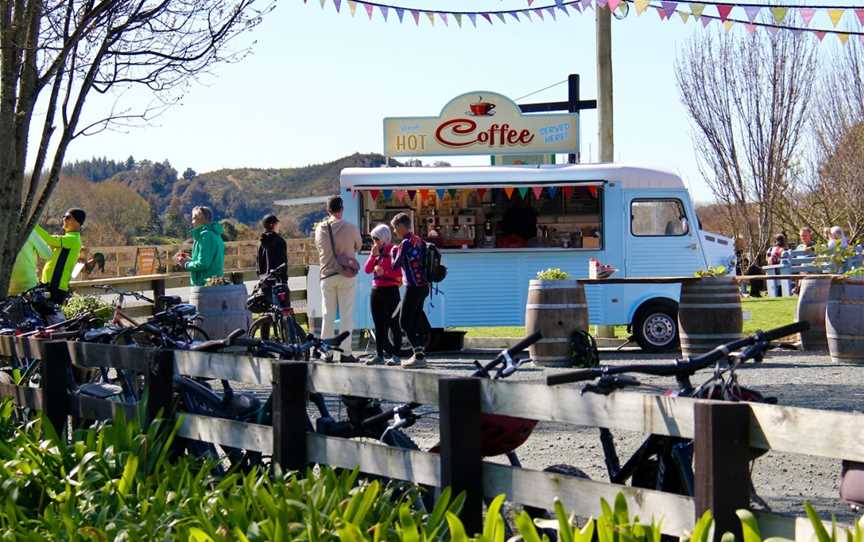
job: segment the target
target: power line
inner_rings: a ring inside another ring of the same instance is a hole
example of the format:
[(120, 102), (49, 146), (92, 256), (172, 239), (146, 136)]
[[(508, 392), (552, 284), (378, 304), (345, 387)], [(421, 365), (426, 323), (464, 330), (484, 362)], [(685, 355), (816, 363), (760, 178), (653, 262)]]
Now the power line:
[(537, 94), (568, 82), (566, 78), (565, 80), (552, 84), (548, 86), (532, 92), (523, 96), (517, 98), (513, 101), (518, 101)]

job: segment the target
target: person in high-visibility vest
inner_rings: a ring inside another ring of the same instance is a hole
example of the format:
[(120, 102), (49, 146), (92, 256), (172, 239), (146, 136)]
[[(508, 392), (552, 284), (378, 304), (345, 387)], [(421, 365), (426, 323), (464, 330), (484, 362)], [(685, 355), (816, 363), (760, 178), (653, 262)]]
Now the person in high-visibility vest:
[(52, 301), (58, 304), (64, 303), (69, 294), (68, 289), (73, 269), (79, 257), (81, 246), (80, 230), (86, 218), (85, 210), (73, 208), (65, 212), (63, 218), (63, 227), (64, 233), (60, 235), (51, 235), (37, 224), (34, 230), (52, 249), (52, 254), (42, 271), (42, 282), (50, 285)]

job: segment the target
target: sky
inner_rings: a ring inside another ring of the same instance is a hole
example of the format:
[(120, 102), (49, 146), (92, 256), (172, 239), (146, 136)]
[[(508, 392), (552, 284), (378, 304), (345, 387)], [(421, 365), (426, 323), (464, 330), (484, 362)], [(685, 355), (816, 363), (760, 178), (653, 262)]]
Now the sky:
[[(181, 173), (188, 166), (199, 172), (235, 167), (280, 168), (327, 162), (355, 152), (382, 152), (382, 119), (387, 116), (435, 116), (452, 97), (475, 90), (492, 90), (515, 99), (565, 79), (570, 72), (580, 74), (582, 99), (596, 98), (594, 11), (532, 22), (490, 24), (478, 18), (476, 29), (465, 19), (461, 28), (421, 18), (419, 28), (407, 13), (401, 25), (393, 12), (386, 23), (376, 9), (371, 22), (361, 5), (352, 19), (345, 1), (339, 14), (329, 0), (323, 11), (318, 0), (280, 2), (256, 29), (236, 43), (252, 43), (252, 55), (237, 64), (215, 66), (213, 75), (192, 85), (181, 101), (148, 125), (77, 139), (69, 148), (66, 161), (101, 156), (122, 160), (131, 154), (138, 159), (167, 160)], [(638, 17), (631, 6), (629, 17), (612, 21), (615, 160), (669, 169), (682, 175), (697, 201), (710, 201), (711, 193), (700, 177), (691, 140), (691, 127), (676, 90), (674, 71), (675, 57), (693, 33), (704, 31), (699, 23), (684, 24), (678, 16), (663, 22), (652, 9)], [(446, 10), (493, 10), (526, 8), (526, 0), (390, 0), (390, 4)], [(583, 163), (597, 158), (597, 115), (592, 110), (581, 114), (580, 146)], [(560, 85), (521, 101), (526, 102), (566, 100), (566, 85)], [(135, 92), (111, 99), (124, 106), (141, 106), (151, 98)], [(88, 105), (92, 114), (110, 104), (102, 97)], [(453, 164), (477, 163), (467, 158), (454, 158)], [(554, 4), (553, 0), (536, 0), (534, 7)]]

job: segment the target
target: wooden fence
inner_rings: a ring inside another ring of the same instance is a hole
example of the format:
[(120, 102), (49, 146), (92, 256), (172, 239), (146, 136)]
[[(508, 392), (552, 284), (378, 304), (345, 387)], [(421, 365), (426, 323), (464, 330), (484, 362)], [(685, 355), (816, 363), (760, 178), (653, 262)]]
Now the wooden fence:
[[(273, 427), (183, 413), (181, 437), (263, 452), (286, 469), (300, 469), (311, 463), (342, 467), (430, 486), (449, 486), (468, 493), (462, 516), (469, 530), (480, 531), (483, 498), (505, 493), (511, 502), (548, 508), (556, 497), (570, 510), (581, 516), (598, 515), (600, 497), (611, 501), (619, 491), (625, 493), (633, 512), (643, 518), (662, 518), (662, 531), (677, 536), (692, 528), (696, 519), (706, 508), (715, 512), (719, 532), (740, 530), (734, 510), (748, 507), (750, 493), (747, 478), (749, 448), (864, 461), (864, 415), (753, 403), (733, 403), (625, 392), (608, 395), (582, 394), (577, 386), (548, 387), (538, 382), (445, 377), (429, 372), (413, 372), (392, 368), (280, 361), (230, 354), (146, 350), (130, 347), (0, 338), (0, 356), (26, 356), (42, 358), (41, 390), (0, 384), (0, 396), (11, 397), (17, 404), (46, 411), (48, 419), (60, 426), (68, 415), (86, 418), (108, 418), (120, 407), (134, 415), (136, 408), (105, 400), (68, 397), (65, 367), (71, 362), (85, 366), (115, 366), (146, 375), (150, 386), (149, 417), (162, 408), (169, 413), (172, 375), (176, 374), (236, 381), (273, 388)], [(480, 452), (480, 413), (492, 413), (541, 420), (695, 439), (695, 498), (571, 477), (483, 461)], [(434, 454), (306, 432), (306, 394), (312, 390), (326, 394), (345, 394), (440, 406), (441, 454)], [(813, 535), (808, 519), (760, 512), (758, 516), (763, 534), (809, 541)]]

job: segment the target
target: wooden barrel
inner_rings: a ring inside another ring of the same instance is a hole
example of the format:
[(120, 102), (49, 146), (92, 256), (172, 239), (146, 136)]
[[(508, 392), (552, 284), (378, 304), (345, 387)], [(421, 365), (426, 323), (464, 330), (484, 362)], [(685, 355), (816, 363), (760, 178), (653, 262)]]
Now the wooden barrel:
[(251, 316), (246, 306), (248, 294), (245, 284), (234, 284), (230, 285), (206, 287), (191, 287), (190, 303), (196, 306), (203, 319), (198, 325), (208, 334), (211, 339), (220, 339), (225, 337), (232, 331), (238, 328), (248, 330), (251, 324)]
[(565, 367), (570, 365), (570, 337), (577, 330), (588, 331), (588, 307), (583, 286), (577, 280), (530, 280), (526, 308), (525, 324), (527, 335), (540, 330), (544, 338), (528, 349), (531, 356), (537, 366)]
[(684, 357), (692, 356), (707, 352), (721, 344), (741, 338), (743, 327), (743, 319), (738, 287), (733, 277), (705, 277), (697, 280), (685, 281), (682, 285), (678, 311), (679, 333), (682, 353)]
[(831, 285), (831, 279), (807, 278), (800, 281), (800, 288), (799, 297), (796, 309), (796, 321), (807, 321), (810, 325), (810, 330), (800, 333), (803, 351), (826, 351), (828, 347), (826, 335), (825, 320), (826, 305)]
[(864, 363), (864, 280), (838, 279), (832, 280), (826, 305), (825, 319), (826, 333), (828, 348), (832, 361), (848, 363)]

